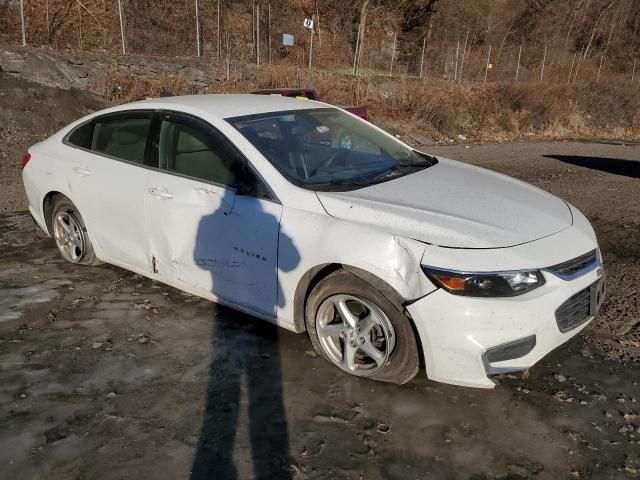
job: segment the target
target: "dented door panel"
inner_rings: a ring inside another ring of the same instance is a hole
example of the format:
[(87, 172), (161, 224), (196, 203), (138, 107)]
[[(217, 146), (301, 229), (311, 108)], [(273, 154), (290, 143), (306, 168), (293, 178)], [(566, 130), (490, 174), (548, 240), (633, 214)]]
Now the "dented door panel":
[[(149, 176), (146, 209), (147, 228), (149, 232), (149, 265), (155, 264), (158, 277), (173, 279), (202, 291), (210, 292), (223, 300), (246, 307), (271, 317), (275, 315), (276, 289), (277, 240), (281, 209), (279, 204), (246, 196), (237, 196), (232, 189), (162, 172), (151, 172)], [(171, 197), (155, 196), (149, 189), (156, 189)]]

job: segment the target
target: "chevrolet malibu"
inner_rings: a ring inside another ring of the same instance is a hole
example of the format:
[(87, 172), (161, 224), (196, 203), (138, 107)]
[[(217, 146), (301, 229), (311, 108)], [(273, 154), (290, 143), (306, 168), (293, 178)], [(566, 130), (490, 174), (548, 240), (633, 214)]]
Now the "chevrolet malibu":
[(53, 238), (62, 256), (71, 263), (86, 265), (113, 264), (295, 331), (307, 333), (316, 351), (333, 365), (352, 375), (401, 384), (412, 379), (422, 364), (429, 379), (458, 385), (491, 388), (493, 374), (525, 369), (581, 331), (597, 313), (604, 295), (602, 263), (595, 234), (587, 219), (572, 205), (530, 185), (490, 171), (418, 152), (380, 129), (344, 111), (322, 103), (282, 97), (246, 95), (205, 95), (153, 99), (106, 109), (80, 119), (27, 151), (23, 160), (23, 179), (31, 213), (38, 225)]

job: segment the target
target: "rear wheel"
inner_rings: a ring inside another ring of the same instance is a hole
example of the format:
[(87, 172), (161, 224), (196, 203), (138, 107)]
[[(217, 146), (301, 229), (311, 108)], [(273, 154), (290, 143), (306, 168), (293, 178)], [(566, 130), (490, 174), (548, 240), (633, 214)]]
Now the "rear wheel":
[(315, 350), (334, 365), (352, 375), (369, 377), (373, 379), (401, 384), (410, 381), (418, 371), (419, 361), (417, 342), (409, 318), (379, 292), (359, 277), (349, 272), (340, 270), (321, 280), (311, 293), (308, 299), (306, 309), (306, 322), (309, 335)]
[(73, 203), (67, 198), (63, 196), (59, 196), (55, 201), (52, 211), (51, 226), (51, 232), (60, 253), (64, 259), (72, 263), (86, 265), (98, 265), (101, 263), (96, 257), (82, 217)]

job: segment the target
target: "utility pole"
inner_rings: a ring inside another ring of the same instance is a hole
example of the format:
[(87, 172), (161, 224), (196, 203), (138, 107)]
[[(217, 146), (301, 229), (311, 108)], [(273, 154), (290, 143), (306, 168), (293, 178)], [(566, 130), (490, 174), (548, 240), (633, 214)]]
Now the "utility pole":
[(125, 40), (124, 23), (122, 9), (122, 5), (121, 0), (118, 0), (119, 20), (120, 24), (121, 42), (122, 51), (123, 55), (126, 54)]

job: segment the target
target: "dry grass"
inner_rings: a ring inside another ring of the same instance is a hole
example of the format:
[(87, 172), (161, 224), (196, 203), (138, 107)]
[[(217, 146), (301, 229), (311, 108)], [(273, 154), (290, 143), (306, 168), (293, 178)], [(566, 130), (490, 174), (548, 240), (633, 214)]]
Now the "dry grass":
[(535, 82), (512, 84), (490, 83), (456, 83), (448, 80), (428, 78), (374, 76), (355, 78), (345, 73), (325, 70), (310, 70), (284, 66), (255, 68), (251, 65), (243, 65), (220, 75), (213, 75), (207, 87), (193, 88), (182, 77), (167, 75), (140, 76), (113, 69), (107, 72), (95, 87), (109, 102), (120, 103), (150, 96), (157, 96), (163, 90), (178, 94), (247, 92), (257, 88), (274, 87), (313, 87), (318, 90), (323, 101), (338, 105), (364, 104), (368, 106), (372, 120), (395, 134), (420, 133), (441, 142), (455, 140), (461, 135), (472, 141), (506, 141), (524, 137), (557, 138), (579, 137), (622, 138), (637, 137), (640, 132), (640, 92), (619, 82), (583, 83), (579, 85), (567, 85)]

